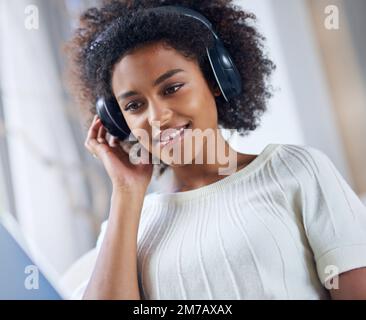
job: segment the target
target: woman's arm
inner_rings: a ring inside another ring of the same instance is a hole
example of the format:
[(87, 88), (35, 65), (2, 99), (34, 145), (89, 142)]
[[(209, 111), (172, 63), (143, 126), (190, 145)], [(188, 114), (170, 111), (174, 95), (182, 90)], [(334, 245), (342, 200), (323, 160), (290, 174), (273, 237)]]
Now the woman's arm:
[(133, 300), (140, 300), (137, 272), (137, 234), (144, 196), (144, 192), (129, 193), (119, 190), (113, 190), (111, 201), (111, 207), (108, 224), (105, 236), (103, 240), (93, 273), (83, 297), (83, 299), (110, 299)]
[(338, 280), (338, 289), (330, 289), (331, 298), (335, 300), (346, 300), (351, 299), (355, 300), (358, 299), (362, 300), (366, 300), (366, 267), (355, 269), (340, 274)]

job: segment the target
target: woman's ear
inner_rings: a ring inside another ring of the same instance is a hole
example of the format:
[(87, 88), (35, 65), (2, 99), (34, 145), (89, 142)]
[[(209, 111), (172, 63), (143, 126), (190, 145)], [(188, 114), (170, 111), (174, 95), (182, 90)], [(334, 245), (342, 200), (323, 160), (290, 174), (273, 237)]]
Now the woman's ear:
[(216, 96), (216, 97), (221, 95), (221, 91), (219, 87), (217, 87), (219, 86), (215, 87), (214, 92), (214, 96)]
[(213, 84), (212, 82), (210, 87), (212, 94), (216, 97), (217, 97), (221, 95), (221, 91), (217, 83), (215, 81)]

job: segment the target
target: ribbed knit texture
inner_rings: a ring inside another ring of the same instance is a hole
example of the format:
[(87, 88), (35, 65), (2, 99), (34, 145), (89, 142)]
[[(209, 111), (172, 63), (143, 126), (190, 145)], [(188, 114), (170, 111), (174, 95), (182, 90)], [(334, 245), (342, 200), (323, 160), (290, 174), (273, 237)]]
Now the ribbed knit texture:
[[(153, 193), (146, 196), (142, 210), (138, 235), (138, 267), (140, 291), (144, 299), (329, 299), (328, 292), (323, 285), (329, 274), (328, 266), (335, 266), (339, 273), (366, 265), (366, 209), (359, 199), (324, 153), (312, 147), (286, 144), (269, 144), (248, 166), (214, 183), (191, 191), (161, 194)], [(99, 248), (106, 228), (105, 222), (98, 243)]]

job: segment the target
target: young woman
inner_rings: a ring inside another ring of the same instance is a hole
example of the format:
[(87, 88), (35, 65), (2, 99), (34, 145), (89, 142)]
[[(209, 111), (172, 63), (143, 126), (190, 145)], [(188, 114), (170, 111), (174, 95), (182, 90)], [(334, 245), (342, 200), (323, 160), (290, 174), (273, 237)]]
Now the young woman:
[[(240, 153), (233, 150), (220, 133), (219, 128), (235, 129), (243, 135), (256, 128), (260, 117), (266, 109), (266, 100), (271, 96), (267, 81), (275, 66), (263, 53), (262, 37), (253, 26), (254, 16), (235, 6), (229, 0), (201, 1), (188, 0), (176, 1), (151, 0), (133, 1), (105, 1), (101, 8), (91, 8), (81, 16), (80, 26), (70, 44), (76, 90), (82, 105), (90, 107), (91, 113), (96, 114), (95, 104), (100, 97), (114, 100), (132, 133), (139, 130), (148, 133), (137, 137), (137, 141), (151, 156), (161, 160), (160, 171), (171, 170), (175, 185), (172, 191), (145, 195), (156, 165), (151, 163), (132, 164), (119, 139), (108, 139), (107, 130), (97, 115), (93, 118), (85, 143), (86, 148), (102, 162), (113, 184), (109, 220), (103, 225), (98, 244), (98, 256), (92, 276), (82, 291), (84, 299), (299, 299), (366, 298), (366, 209), (325, 154), (309, 146), (270, 144), (258, 155)], [(177, 5), (195, 10), (209, 20), (237, 67), (241, 80), (241, 93), (228, 98), (220, 79), (213, 71), (207, 51), (213, 44), (213, 34), (208, 27), (196, 19), (180, 13), (151, 12), (147, 9), (166, 5)], [(194, 131), (210, 133), (206, 139), (193, 139), (193, 145), (187, 145)], [(171, 157), (171, 147), (177, 145), (181, 154)], [(220, 174), (220, 167), (235, 168), (228, 174)], [(160, 126), (157, 135), (153, 131), (157, 122)]]

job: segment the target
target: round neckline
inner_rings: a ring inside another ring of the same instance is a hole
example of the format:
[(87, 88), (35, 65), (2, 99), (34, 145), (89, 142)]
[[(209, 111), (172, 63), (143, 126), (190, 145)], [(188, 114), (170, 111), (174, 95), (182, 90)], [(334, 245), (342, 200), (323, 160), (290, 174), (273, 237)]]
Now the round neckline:
[(154, 192), (150, 193), (145, 196), (145, 199), (149, 201), (160, 201), (164, 202), (171, 201), (179, 201), (188, 200), (196, 198), (200, 198), (203, 196), (208, 195), (216, 191), (222, 191), (223, 187), (247, 176), (255, 171), (266, 162), (271, 156), (278, 148), (281, 144), (268, 144), (254, 159), (247, 165), (243, 168), (217, 181), (207, 185), (191, 190), (187, 191), (175, 192), (163, 192), (165, 193)]

